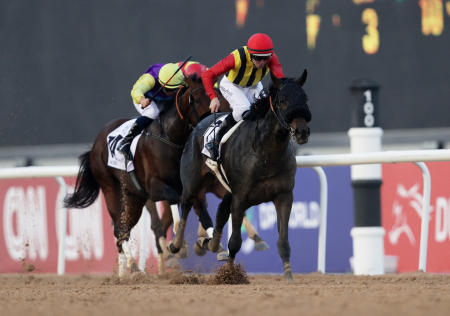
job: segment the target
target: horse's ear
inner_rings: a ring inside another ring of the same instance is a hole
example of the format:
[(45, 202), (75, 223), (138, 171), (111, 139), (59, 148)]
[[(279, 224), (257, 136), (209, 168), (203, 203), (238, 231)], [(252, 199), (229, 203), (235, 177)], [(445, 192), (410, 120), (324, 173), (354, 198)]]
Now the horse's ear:
[(273, 85), (276, 89), (280, 89), (281, 87), (281, 79), (278, 78), (270, 72), (272, 83), (273, 81)]
[(307, 71), (305, 68), (302, 74), (297, 80), (296, 83), (302, 87), (304, 84), (306, 80), (307, 76)]

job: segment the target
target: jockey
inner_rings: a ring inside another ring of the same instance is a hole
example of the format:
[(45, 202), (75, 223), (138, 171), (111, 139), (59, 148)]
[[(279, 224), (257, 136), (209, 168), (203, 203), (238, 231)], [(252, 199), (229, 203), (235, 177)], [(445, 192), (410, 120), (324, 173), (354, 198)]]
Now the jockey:
[(211, 113), (217, 112), (220, 105), (220, 102), (213, 88), (214, 81), (221, 75), (227, 73), (220, 82), (220, 90), (223, 96), (229, 103), (232, 109), (232, 113), (227, 116), (222, 123), (222, 127), (218, 132), (215, 139), (204, 146), (210, 151), (212, 160), (217, 160), (218, 156), (218, 150), (221, 138), (227, 131), (239, 121), (251, 117), (250, 107), (259, 96), (263, 88), (261, 81), (269, 72), (277, 78), (284, 78), (282, 67), (273, 49), (273, 44), (271, 38), (267, 35), (263, 33), (256, 33), (249, 38), (247, 45), (235, 50), (208, 70), (203, 73), (202, 78), (203, 84), (207, 93), (211, 100), (210, 107)]
[[(131, 95), (135, 108), (142, 115), (137, 118), (127, 134), (118, 146), (118, 150), (124, 155), (127, 160), (132, 160), (133, 158), (130, 148), (133, 139), (139, 134), (157, 118), (160, 112), (158, 108), (157, 104), (174, 98), (177, 89), (185, 84), (185, 78), (196, 74), (200, 77), (202, 72), (206, 70), (205, 66), (193, 61), (186, 63), (180, 71), (174, 74), (183, 62), (162, 64), (158, 63), (151, 66), (146, 71), (135, 83), (131, 91)], [(165, 87), (160, 90), (159, 89), (165, 84)]]

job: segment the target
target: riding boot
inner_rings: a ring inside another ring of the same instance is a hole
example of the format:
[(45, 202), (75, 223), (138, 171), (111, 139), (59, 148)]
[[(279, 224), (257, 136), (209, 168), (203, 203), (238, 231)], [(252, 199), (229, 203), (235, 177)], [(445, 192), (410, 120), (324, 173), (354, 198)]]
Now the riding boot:
[(145, 116), (139, 116), (133, 124), (128, 133), (122, 140), (118, 146), (117, 150), (123, 154), (127, 161), (131, 161), (133, 160), (133, 156), (131, 150), (131, 144), (134, 138), (135, 137), (141, 133), (153, 120)]
[(205, 148), (210, 152), (212, 161), (213, 160), (217, 160), (219, 152), (218, 152), (221, 139), (225, 133), (231, 129), (237, 122), (234, 119), (232, 113), (230, 113), (223, 121), (219, 130), (215, 135), (215, 139), (206, 144), (205, 143)]

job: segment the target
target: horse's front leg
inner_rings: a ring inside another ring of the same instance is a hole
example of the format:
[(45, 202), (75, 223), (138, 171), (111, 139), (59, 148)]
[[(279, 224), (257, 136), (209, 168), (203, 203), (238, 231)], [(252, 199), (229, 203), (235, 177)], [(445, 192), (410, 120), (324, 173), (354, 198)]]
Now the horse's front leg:
[(216, 216), (216, 226), (213, 233), (213, 238), (209, 241), (208, 246), (209, 250), (213, 252), (217, 252), (220, 246), (220, 241), (222, 236), (223, 228), (228, 220), (231, 210), (232, 194), (226, 193), (222, 201), (219, 205)]
[(182, 212), (180, 220), (176, 234), (169, 246), (169, 250), (173, 253), (178, 253), (182, 245), (183, 245), (185, 228), (186, 228), (187, 218), (193, 204), (189, 199), (183, 199), (181, 205)]
[(245, 213), (245, 208), (241, 207), (239, 202), (233, 199), (231, 214), (232, 212), (232, 234), (228, 243), (229, 255), (230, 259), (229, 260), (230, 263), (234, 263), (235, 256), (240, 249), (242, 244), (241, 228), (243, 220)]
[(277, 242), (278, 251), (283, 263), (284, 277), (289, 281), (293, 281), (293, 278), (290, 263), (290, 247), (288, 239), (288, 226), (292, 205), (293, 201), (293, 197), (292, 192), (288, 192), (281, 194), (277, 195), (273, 202), (274, 202), (277, 214), (277, 219), (279, 238)]

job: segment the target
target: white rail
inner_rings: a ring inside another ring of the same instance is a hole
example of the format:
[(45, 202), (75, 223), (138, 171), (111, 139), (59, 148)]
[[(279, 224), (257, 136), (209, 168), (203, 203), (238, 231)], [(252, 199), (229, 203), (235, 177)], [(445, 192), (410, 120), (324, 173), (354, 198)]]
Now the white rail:
[[(426, 271), (426, 260), (428, 236), (429, 214), (431, 187), (430, 175), (424, 162), (439, 161), (450, 161), (450, 150), (417, 150), (413, 151), (391, 151), (357, 154), (318, 155), (310, 156), (296, 156), (297, 167), (312, 167), (319, 177), (321, 194), (320, 199), (321, 219), (319, 231), (318, 260), (318, 271), (325, 273), (326, 249), (326, 236), (328, 189), (326, 175), (321, 167), (326, 166), (341, 166), (359, 164), (371, 164), (390, 163), (413, 162), (422, 170), (424, 185), (423, 198), (419, 263), (419, 270)], [(0, 170), (0, 179), (24, 178), (55, 177), (64, 191), (65, 189), (65, 183), (62, 178), (65, 176), (76, 176), (78, 172), (79, 166), (34, 166), (30, 167), (6, 168)], [(60, 244), (58, 252), (58, 274), (65, 274), (64, 242), (66, 229), (66, 211), (64, 208), (60, 224), (59, 238)]]
[[(355, 154), (316, 155), (308, 156), (296, 156), (297, 167), (313, 167), (315, 171), (319, 174), (321, 186), (320, 200), (321, 206), (321, 221), (319, 230), (318, 263), (318, 271), (325, 273), (325, 268), (326, 248), (325, 244), (326, 236), (326, 229), (327, 207), (323, 205), (328, 199), (328, 191), (323, 189), (324, 177), (325, 173), (323, 171), (322, 166), (340, 166), (360, 164), (373, 164), (392, 163), (411, 162), (416, 164), (421, 170), (423, 177), (424, 185), (422, 207), (421, 234), (419, 256), (419, 270), (426, 272), (427, 247), (428, 243), (429, 213), (431, 189), (431, 181), (429, 172), (424, 162), (441, 161), (450, 161), (450, 150), (426, 150), (404, 151), (390, 151)], [(318, 168), (322, 169), (322, 172), (318, 171)], [(325, 224), (325, 228), (321, 227)]]
[[(67, 176), (76, 176), (78, 173), (79, 166), (35, 166), (11, 168), (0, 168), (0, 179), (27, 178), (55, 177), (64, 193), (64, 197), (67, 191), (66, 184), (62, 177)], [(61, 208), (62, 212), (60, 218), (59, 233), (58, 255), (57, 272), (59, 276), (65, 274), (65, 244), (67, 225), (67, 209)]]

